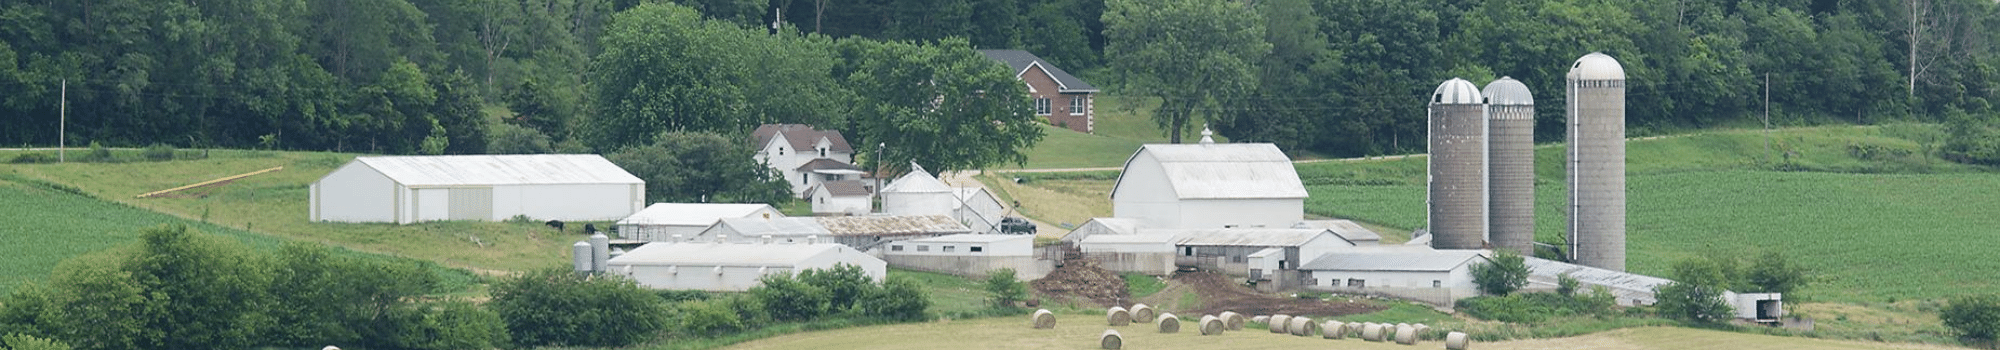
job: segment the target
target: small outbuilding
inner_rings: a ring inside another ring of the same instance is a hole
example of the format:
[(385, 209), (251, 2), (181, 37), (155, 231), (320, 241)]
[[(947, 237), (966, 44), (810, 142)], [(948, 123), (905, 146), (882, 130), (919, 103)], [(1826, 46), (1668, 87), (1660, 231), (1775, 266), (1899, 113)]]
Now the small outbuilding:
[(572, 155), (365, 156), (356, 158), (314, 182), (310, 188), (310, 221), (408, 223), (451, 220), (498, 221), (522, 216), (536, 220), (601, 221), (618, 220), (640, 210), (644, 202), (645, 182), (599, 155), (578, 154)]
[(871, 188), (862, 181), (855, 180), (828, 181), (815, 185), (807, 191), (808, 195), (806, 199), (812, 203), (813, 213), (817, 215), (864, 215), (872, 211)]
[(768, 219), (724, 219), (691, 240), (701, 242), (725, 241), (730, 242), (763, 242), (767, 236), (775, 243), (800, 242), (816, 237), (821, 242), (845, 244), (860, 251), (870, 251), (888, 242), (950, 235), (971, 233), (969, 229), (948, 216), (857, 216), (835, 217), (792, 217)]
[(887, 244), (887, 249), (880, 249), (883, 258), (892, 266), (909, 269), (944, 273), (964, 276), (983, 277), (990, 271), (1003, 268), (1014, 269), (1017, 279), (1030, 280), (1041, 278), (1048, 270), (1034, 258), (1033, 235), (974, 234), (951, 235), (896, 241)]
[(772, 237), (775, 243), (796, 243), (803, 242), (810, 237), (831, 237), (832, 233), (822, 226), (816, 218), (808, 217), (782, 217), (769, 219), (755, 218), (724, 218), (696, 235), (685, 237), (683, 241), (706, 242), (735, 242), (746, 243), (759, 241), (766, 236)]
[(656, 203), (616, 223), (617, 230), (623, 238), (654, 242), (669, 241), (673, 236), (694, 237), (725, 218), (772, 219), (785, 217), (781, 212), (767, 204), (708, 203)]
[(829, 269), (841, 264), (858, 266), (872, 281), (881, 282), (886, 275), (886, 262), (850, 247), (838, 244), (809, 242), (788, 244), (683, 242), (654, 242), (645, 245), (609, 260), (606, 273), (626, 276), (649, 288), (665, 290), (696, 290), (720, 292), (742, 292), (759, 285), (761, 276), (777, 274), (794, 275), (809, 269)]
[(957, 205), (954, 190), (917, 164), (911, 163), (911, 171), (885, 185), (882, 191), (883, 212), (889, 215), (950, 215)]
[(1205, 136), (1199, 144), (1145, 144), (1128, 159), (1111, 193), (1115, 217), (1140, 219), (1146, 228), (1288, 228), (1303, 219), (1303, 203), (1308, 194), (1288, 156), (1273, 144), (1265, 143), (1219, 144)]

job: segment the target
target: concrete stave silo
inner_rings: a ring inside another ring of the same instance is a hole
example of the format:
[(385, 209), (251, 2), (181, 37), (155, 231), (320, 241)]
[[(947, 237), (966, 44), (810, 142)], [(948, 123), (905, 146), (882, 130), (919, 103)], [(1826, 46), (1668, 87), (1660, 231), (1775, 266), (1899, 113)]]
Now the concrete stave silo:
[(1534, 228), (1534, 189), (1535, 179), (1533, 142), (1535, 109), (1531, 92), (1526, 85), (1510, 77), (1503, 77), (1488, 84), (1482, 92), (1488, 105), (1488, 183), (1489, 241), (1494, 249), (1509, 250), (1530, 257), (1533, 252)]
[(1484, 247), (1488, 219), (1487, 208), (1487, 120), (1484, 99), (1477, 87), (1469, 81), (1453, 78), (1442, 83), (1433, 94), (1429, 106), (1428, 209), (1428, 230), (1433, 235), (1432, 246), (1439, 249), (1480, 249)]
[(1569, 253), (1573, 261), (1583, 265), (1618, 271), (1625, 271), (1625, 136), (1624, 129), (1625, 97), (1625, 75), (1621, 65), (1611, 56), (1593, 52), (1578, 59), (1567, 74), (1568, 160), (1566, 166), (1569, 188)]

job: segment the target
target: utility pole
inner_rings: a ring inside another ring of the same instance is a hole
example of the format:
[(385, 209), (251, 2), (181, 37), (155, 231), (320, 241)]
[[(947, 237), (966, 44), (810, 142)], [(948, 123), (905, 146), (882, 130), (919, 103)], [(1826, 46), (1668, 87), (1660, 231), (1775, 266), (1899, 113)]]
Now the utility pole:
[(66, 162), (66, 90), (67, 80), (63, 79), (61, 84), (59, 104), (59, 142), (58, 146), (59, 152), (59, 162)]
[(1764, 145), (1766, 156), (1766, 161), (1771, 160), (1771, 148), (1769, 110), (1769, 91), (1770, 87), (1769, 78), (1769, 73), (1764, 73), (1764, 109), (1763, 113), (1764, 135)]
[(875, 162), (877, 166), (874, 174), (876, 185), (872, 191), (875, 198), (873, 202), (880, 202), (882, 186), (883, 153), (886, 146), (886, 142), (878, 143), (877, 153), (878, 154), (874, 162)]

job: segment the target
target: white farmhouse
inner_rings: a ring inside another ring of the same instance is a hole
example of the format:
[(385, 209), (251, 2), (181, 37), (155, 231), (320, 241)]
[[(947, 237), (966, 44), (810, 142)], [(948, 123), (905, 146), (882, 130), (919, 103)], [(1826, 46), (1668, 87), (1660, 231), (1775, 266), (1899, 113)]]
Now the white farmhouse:
[(881, 191), (884, 213), (891, 215), (950, 215), (955, 206), (956, 199), (951, 188), (917, 164), (911, 163), (912, 170), (888, 184)]
[(886, 249), (879, 249), (884, 259), (892, 266), (917, 270), (945, 273), (964, 276), (983, 277), (990, 271), (1005, 268), (1015, 270), (1017, 279), (1030, 280), (1041, 278), (1049, 271), (1034, 258), (1033, 235), (972, 234), (958, 234), (935, 237), (904, 240), (889, 243)]
[[(780, 172), (789, 183), (796, 196), (805, 196), (808, 189), (824, 181), (825, 174), (818, 180), (812, 178), (813, 172), (801, 173), (800, 168), (817, 159), (824, 159), (843, 164), (852, 164), (854, 150), (839, 132), (816, 130), (812, 126), (800, 124), (765, 124), (752, 131), (758, 147), (755, 159)], [(855, 170), (851, 173), (843, 172), (834, 175), (846, 176), (859, 174), (858, 170), (833, 167), (817, 167), (813, 169), (846, 170)]]
[(854, 180), (824, 182), (814, 185), (808, 191), (805, 199), (812, 203), (813, 213), (817, 215), (860, 215), (870, 213), (872, 208), (871, 191), (867, 184)]
[(1271, 143), (1217, 144), (1205, 135), (1199, 144), (1150, 144), (1142, 146), (1126, 163), (1111, 193), (1115, 217), (1141, 219), (1146, 228), (1202, 228), (1253, 227), (1288, 228), (1303, 219), (1303, 201), (1308, 195), (1289, 158)]
[(667, 241), (676, 235), (692, 237), (714, 225), (722, 218), (753, 218), (768, 219), (785, 217), (782, 213), (768, 204), (708, 203), (655, 203), (638, 212), (617, 222), (616, 227), (622, 238), (654, 242)]
[(841, 264), (858, 266), (872, 281), (881, 282), (886, 274), (886, 262), (844, 245), (828, 243), (798, 243), (788, 244), (770, 243), (654, 242), (645, 245), (609, 260), (606, 273), (630, 277), (645, 287), (666, 290), (695, 290), (725, 292), (740, 292), (758, 286), (760, 277), (777, 274), (794, 275), (809, 269), (829, 269)]
[(617, 220), (640, 210), (644, 202), (644, 182), (599, 155), (463, 155), (459, 156), (388, 156), (358, 157), (316, 181), (310, 187), (310, 221), (408, 223), (447, 220), (497, 221), (522, 216), (538, 220)]

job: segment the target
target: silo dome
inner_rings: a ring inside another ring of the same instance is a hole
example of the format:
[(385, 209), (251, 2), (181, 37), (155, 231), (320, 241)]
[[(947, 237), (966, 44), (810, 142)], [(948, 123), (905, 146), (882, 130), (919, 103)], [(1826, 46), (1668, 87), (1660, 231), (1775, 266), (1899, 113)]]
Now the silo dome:
[(1435, 91), (1431, 103), (1438, 104), (1482, 104), (1483, 97), (1477, 86), (1470, 82), (1459, 78), (1453, 78), (1442, 83)]
[(1524, 84), (1510, 77), (1503, 77), (1488, 84), (1482, 92), (1490, 105), (1533, 105), (1534, 103), (1532, 95), (1528, 87)]
[(1626, 76), (1621, 64), (1615, 59), (1600, 52), (1593, 52), (1578, 59), (1573, 65), (1567, 76), (1568, 80), (1625, 80)]

